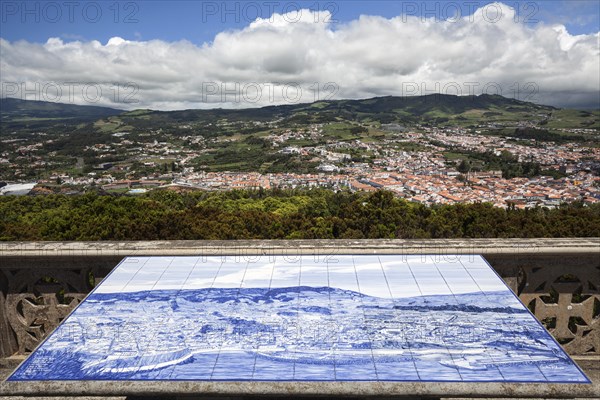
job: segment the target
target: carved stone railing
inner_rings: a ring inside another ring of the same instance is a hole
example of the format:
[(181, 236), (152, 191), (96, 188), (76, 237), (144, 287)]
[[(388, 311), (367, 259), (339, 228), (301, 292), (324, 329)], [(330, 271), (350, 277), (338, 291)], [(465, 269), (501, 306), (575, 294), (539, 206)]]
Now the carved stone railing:
[(513, 290), (572, 356), (600, 356), (600, 238), (588, 239), (530, 239), (416, 240), (319, 240), (297, 241), (239, 241), (105, 242), (0, 242), (0, 359), (30, 352), (51, 332), (104, 276), (124, 257), (130, 255), (235, 255), (239, 257), (254, 257), (258, 255), (295, 254), (313, 254), (317, 257), (333, 257), (337, 254), (430, 254), (440, 258), (457, 254), (467, 258), (469, 254), (482, 254)]

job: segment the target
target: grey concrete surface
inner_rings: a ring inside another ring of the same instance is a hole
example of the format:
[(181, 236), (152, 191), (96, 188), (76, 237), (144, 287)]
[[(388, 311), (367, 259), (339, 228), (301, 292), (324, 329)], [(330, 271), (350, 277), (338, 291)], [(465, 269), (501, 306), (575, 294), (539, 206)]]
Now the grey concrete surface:
[(222, 382), (200, 381), (154, 381), (150, 382), (130, 381), (108, 382), (95, 381), (65, 382), (48, 381), (46, 382), (13, 382), (0, 384), (0, 392), (10, 395), (21, 396), (115, 396), (122, 395), (146, 397), (152, 396), (167, 397), (182, 397), (187, 395), (222, 396), (236, 397), (241, 396), (269, 396), (352, 397), (378, 397), (417, 398), (421, 397), (432, 398), (472, 397), (479, 398), (493, 397), (530, 398), (579, 398), (598, 399), (600, 388), (597, 384), (534, 384), (488, 383), (392, 382)]
[(600, 238), (573, 238), (509, 239), (438, 239), (416, 240), (391, 239), (333, 240), (247, 240), (225, 241), (127, 241), (113, 242), (109, 241), (95, 242), (0, 242), (0, 257), (92, 256), (167, 255), (236, 254), (321, 254), (325, 255), (338, 254), (463, 254), (539, 254), (596, 253), (600, 255)]

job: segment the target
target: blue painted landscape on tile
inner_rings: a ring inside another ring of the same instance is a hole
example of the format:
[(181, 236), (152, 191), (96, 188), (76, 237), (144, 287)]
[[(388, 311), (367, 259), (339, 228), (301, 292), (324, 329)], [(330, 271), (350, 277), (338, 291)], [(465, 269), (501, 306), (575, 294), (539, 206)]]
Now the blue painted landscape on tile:
[(586, 377), (480, 256), (354, 256), (171, 257), (127, 257), (10, 377), (12, 381), (41, 380), (190, 380), (431, 381), (502, 382), (553, 382), (590, 383)]

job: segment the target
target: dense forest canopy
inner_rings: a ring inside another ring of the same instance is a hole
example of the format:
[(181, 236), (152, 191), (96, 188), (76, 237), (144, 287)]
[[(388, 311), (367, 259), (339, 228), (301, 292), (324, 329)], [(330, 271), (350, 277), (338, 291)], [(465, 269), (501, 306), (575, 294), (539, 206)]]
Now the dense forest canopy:
[(269, 190), (179, 193), (167, 190), (157, 190), (138, 196), (103, 195), (92, 193), (79, 196), (52, 195), (42, 196), (0, 196), (0, 240), (162, 240), (225, 239), (324, 239), (347, 238), (418, 238), (589, 237), (600, 236), (600, 205), (584, 206), (579, 203), (564, 205), (556, 209), (541, 208), (521, 210), (495, 208), (490, 204), (461, 204), (430, 207), (400, 199), (385, 191), (366, 193), (335, 192), (326, 190)]

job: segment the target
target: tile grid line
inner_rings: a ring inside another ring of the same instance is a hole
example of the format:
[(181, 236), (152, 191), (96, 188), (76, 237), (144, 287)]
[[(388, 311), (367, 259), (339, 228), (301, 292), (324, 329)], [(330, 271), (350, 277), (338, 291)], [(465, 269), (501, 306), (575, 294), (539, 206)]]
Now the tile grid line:
[[(216, 368), (220, 358), (222, 349), (223, 349), (223, 341), (222, 341), (214, 364), (213, 367), (211, 375), (211, 380), (214, 375), (214, 372)], [(244, 280), (248, 267), (249, 262), (247, 261), (246, 260), (246, 265), (244, 271), (239, 287), (237, 288), (236, 299), (240, 298), (239, 297), (239, 294), (243, 284)], [(216, 281), (216, 276), (215, 279)]]
[[(145, 261), (129, 279), (124, 285), (119, 292), (119, 293), (124, 291), (125, 289), (133, 280), (145, 266), (148, 262), (150, 259), (150, 257), (147, 257)], [(117, 359), (122, 359), (123, 355), (123, 354)], [(120, 330), (117, 330), (117, 335), (119, 335)], [(129, 319), (128, 317), (128, 322), (131, 321), (131, 316)], [(99, 283), (102, 284), (102, 283), (103, 282)], [(127, 325), (127, 324), (128, 323), (124, 324)]]
[[(140, 266), (137, 270), (129, 279), (121, 288), (119, 291), (119, 292), (123, 292), (124, 290), (132, 281), (137, 275), (144, 267), (148, 262), (150, 259), (150, 257), (147, 257), (143, 264), (141, 265)], [(99, 285), (100, 286), (101, 285), (103, 281), (101, 281)]]
[[(375, 357), (373, 351), (373, 339), (368, 329), (366, 316), (364, 306), (362, 309), (363, 317), (363, 321), (367, 327), (367, 334), (369, 338), (371, 355), (371, 359), (374, 367), (374, 370), (377, 381), (379, 381), (377, 370), (377, 366), (375, 362)], [(362, 298), (362, 290), (361, 292), (359, 279), (354, 258), (354, 256), (350, 256), (352, 257), (352, 264), (354, 271), (354, 273), (358, 288), (358, 291), (361, 295), (359, 296), (361, 304), (365, 305)]]
[[(174, 261), (175, 257), (171, 257), (171, 259), (163, 271), (160, 276), (155, 282), (150, 290), (153, 290), (156, 286), (156, 285), (164, 275)], [(159, 326), (162, 324), (153, 320), (153, 337), (148, 341), (152, 342), (159, 334)], [(139, 371), (141, 360), (138, 360), (138, 370), (130, 375), (133, 375)], [(139, 342), (136, 337), (136, 346), (139, 352), (140, 351)], [(163, 315), (158, 317), (165, 320), (168, 318)], [(143, 305), (141, 309), (145, 312), (147, 311)]]
[[(337, 380), (336, 347), (334, 345), (332, 351), (333, 366), (334, 376), (334, 380)], [(334, 325), (335, 327), (334, 339), (337, 345), (339, 341), (339, 328), (333, 319), (333, 317), (329, 317), (333, 327)], [(329, 261), (325, 260), (326, 269), (327, 283), (327, 288), (331, 288), (329, 272)], [(331, 290), (328, 290), (328, 305), (330, 310), (332, 309)]]
[[(296, 355), (298, 347), (297, 344), (299, 342), (300, 332), (300, 320), (299, 316), (300, 304), (300, 290), (297, 291), (296, 308), (296, 315), (295, 319), (296, 323), (296, 344), (294, 347), (294, 356), (293, 373), (294, 379), (296, 374), (296, 359), (297, 359)], [(297, 287), (299, 287), (301, 282), (302, 270), (302, 258), (300, 258), (298, 269), (298, 278)]]
[[(421, 288), (421, 284), (419, 282), (413, 270), (413, 267), (411, 267), (410, 263), (407, 259), (407, 263), (412, 276), (418, 288), (421, 295), (422, 296), (423, 296), (423, 292)], [(459, 376), (461, 381), (464, 381), (460, 372), (458, 368), (456, 368), (456, 364), (454, 363), (454, 359), (450, 351), (444, 342), (444, 347), (452, 360), (452, 361)], [(425, 255), (425, 261), (427, 261), (427, 257)]]
[[(271, 271), (267, 293), (269, 293), (271, 289), (272, 283), (275, 267), (275, 262), (273, 262), (273, 267), (272, 265)], [(258, 358), (258, 351), (254, 356), (254, 363), (252, 373), (252, 378), (253, 380), (256, 372), (256, 366)], [(262, 320), (264, 326), (266, 321), (267, 323), (267, 314), (263, 312), (263, 318)]]
[[(474, 279), (472, 275), (468, 268), (465, 267), (463, 263), (459, 259), (459, 261), (463, 266), (467, 272), (472, 278), (480, 290), (484, 295), (487, 299), (488, 297), (486, 293), (486, 292), (482, 290), (479, 284), (475, 278)], [(547, 377), (540, 368), (538, 364), (536, 362), (535, 366), (539, 371), (546, 381), (548, 381)], [(529, 331), (525, 326), (524, 328), (525, 330), (529, 332)], [(487, 270), (491, 267), (487, 266)], [(511, 290), (509, 289), (507, 288), (507, 290)]]
[[(451, 286), (446, 279), (446, 278), (441, 271), (439, 267), (437, 262), (433, 259), (432, 260), (436, 269), (446, 284), (453, 298), (454, 298), (455, 304), (460, 305), (455, 293)], [(500, 369), (496, 366), (493, 367), (498, 371), (498, 372), (504, 381), (506, 381), (506, 379), (504, 375)], [(473, 279), (471, 275), (469, 273), (469, 275), (475, 284), (476, 284), (480, 291), (480, 293), (485, 294)], [(492, 361), (493, 361), (492, 357), (486, 352), (486, 356)], [(466, 271), (464, 267), (461, 262), (461, 267)], [(454, 357), (450, 356), (453, 358), (453, 363), (454, 361)]]
[[(219, 274), (222, 268), (225, 261), (223, 257), (220, 257), (221, 261), (218, 268), (208, 289), (211, 292), (214, 287), (214, 285)], [(211, 378), (213, 374), (216, 362), (216, 360), (211, 370)]]
[[(187, 283), (190, 277), (195, 270), (198, 265), (200, 261), (200, 257), (196, 257), (195, 260), (194, 264), (190, 269), (185, 279), (180, 286), (175, 297), (178, 299), (180, 294)], [(170, 380), (176, 368), (172, 368), (171, 373), (169, 374), (169, 378)]]
[[(378, 260), (385, 280), (388, 291), (393, 302), (393, 304), (397, 304), (392, 292), (385, 270), (381, 261), (380, 257), (378, 256)], [(411, 359), (413, 363), (414, 368), (418, 378), (421, 380), (421, 378), (418, 370), (416, 364), (410, 343), (410, 342), (405, 336), (404, 339), (406, 342), (408, 348), (411, 353)], [(407, 267), (408, 265), (406, 261)]]
[(172, 257), (171, 259), (164, 270), (162, 272), (160, 276), (155, 282), (150, 290), (153, 290), (161, 279), (171, 266), (173, 262), (175, 259), (175, 257)]

